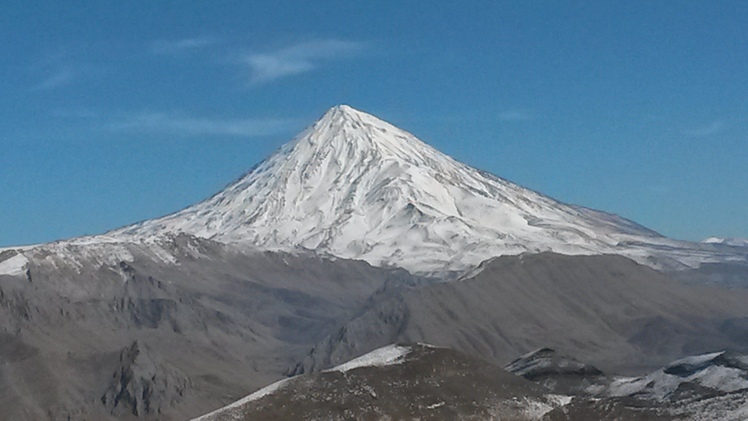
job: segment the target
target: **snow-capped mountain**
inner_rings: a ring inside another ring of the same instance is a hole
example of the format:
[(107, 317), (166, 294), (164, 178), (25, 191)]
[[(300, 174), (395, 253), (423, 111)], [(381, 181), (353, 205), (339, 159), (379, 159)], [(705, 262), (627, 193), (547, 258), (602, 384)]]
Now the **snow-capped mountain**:
[(568, 205), (456, 161), (424, 143), (411, 134), (373, 116), (342, 105), (330, 109), (321, 119), (233, 184), (207, 200), (166, 217), (146, 221), (109, 233), (107, 237), (123, 240), (183, 232), (223, 242), (244, 243), (271, 249), (305, 248), (339, 257), (361, 259), (380, 266), (394, 265), (419, 273), (465, 270), (492, 256), (530, 252), (553, 251), (568, 254), (620, 253), (652, 266), (696, 266), (700, 261), (720, 261), (712, 246), (674, 241), (618, 216), (581, 207)]
[(702, 243), (709, 244), (720, 244), (737, 247), (748, 247), (748, 239), (742, 238), (729, 238), (712, 237), (702, 240)]

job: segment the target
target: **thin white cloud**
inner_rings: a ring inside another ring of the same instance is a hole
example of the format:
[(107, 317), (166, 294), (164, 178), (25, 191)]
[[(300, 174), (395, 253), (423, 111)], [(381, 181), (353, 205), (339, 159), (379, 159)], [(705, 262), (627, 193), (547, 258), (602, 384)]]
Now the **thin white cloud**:
[(272, 135), (284, 133), (296, 128), (298, 121), (291, 119), (216, 119), (188, 117), (163, 113), (142, 113), (121, 119), (110, 124), (109, 128), (113, 130), (130, 130), (163, 133), (182, 136), (208, 136), (213, 135), (243, 137), (255, 137)]
[(35, 91), (45, 91), (52, 90), (63, 87), (73, 82), (79, 74), (79, 72), (68, 66), (64, 66), (53, 70), (40, 81), (30, 88)]
[(44, 55), (30, 66), (29, 71), (30, 77), (36, 81), (30, 85), (30, 90), (35, 91), (49, 91), (59, 89), (67, 86), (82, 79), (100, 72), (103, 70), (99, 67), (75, 58), (76, 55), (81, 55), (78, 51), (83, 47), (74, 48), (66, 47)]
[(311, 71), (317, 68), (326, 61), (347, 57), (360, 51), (363, 47), (362, 43), (338, 40), (320, 40), (297, 44), (292, 46), (265, 53), (251, 53), (245, 56), (244, 60), (250, 71), (250, 83), (255, 84), (262, 84), (282, 78), (296, 75)]
[(725, 130), (727, 126), (724, 121), (718, 120), (709, 123), (700, 127), (685, 131), (684, 133), (689, 136), (694, 137), (706, 137), (714, 135), (719, 133)]
[(58, 118), (73, 119), (96, 119), (101, 117), (101, 113), (99, 111), (89, 108), (59, 108), (51, 110), (51, 116)]
[(164, 55), (174, 55), (201, 50), (214, 45), (218, 43), (218, 39), (211, 37), (196, 37), (173, 40), (157, 40), (151, 43), (151, 52), (155, 54)]
[(516, 122), (527, 121), (535, 119), (536, 117), (534, 114), (526, 110), (509, 110), (499, 114), (499, 120), (503, 121), (512, 122)]

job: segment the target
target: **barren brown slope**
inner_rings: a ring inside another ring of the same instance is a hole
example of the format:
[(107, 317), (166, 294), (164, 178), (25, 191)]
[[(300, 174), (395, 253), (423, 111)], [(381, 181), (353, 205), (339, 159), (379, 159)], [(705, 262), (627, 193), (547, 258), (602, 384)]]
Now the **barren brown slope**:
[(748, 317), (747, 290), (685, 285), (621, 256), (568, 256), (550, 253), (536, 255), (504, 256), (485, 263), (479, 273), (466, 279), (416, 288), (409, 288), (371, 301), (363, 311), (315, 347), (296, 371), (301, 372), (334, 365), (388, 343), (400, 341), (426, 342), (459, 350), (503, 364), (531, 350), (547, 346), (589, 362), (608, 372), (634, 373), (657, 367), (675, 358), (716, 349), (748, 349), (748, 331), (738, 329)]

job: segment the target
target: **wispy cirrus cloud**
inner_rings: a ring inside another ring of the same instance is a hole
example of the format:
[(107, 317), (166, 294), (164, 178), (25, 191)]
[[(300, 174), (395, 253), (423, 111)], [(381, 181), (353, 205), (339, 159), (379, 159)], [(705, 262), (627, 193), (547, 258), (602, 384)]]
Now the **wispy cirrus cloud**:
[(297, 128), (299, 122), (294, 119), (217, 119), (185, 116), (176, 114), (153, 112), (148, 112), (128, 116), (118, 119), (108, 125), (109, 130), (125, 130), (162, 133), (181, 136), (216, 136), (255, 137), (266, 136), (285, 133)]
[(34, 63), (29, 67), (29, 71), (32, 78), (36, 80), (30, 87), (30, 91), (50, 91), (65, 87), (102, 70), (98, 67), (74, 58), (70, 48), (63, 48), (58, 51), (46, 55)]
[(63, 87), (71, 83), (79, 76), (79, 72), (71, 67), (62, 67), (52, 70), (38, 82), (30, 88), (34, 91), (45, 91), (52, 90)]
[(165, 40), (165, 39), (153, 41), (150, 46), (150, 49), (152, 53), (160, 55), (176, 55), (203, 50), (219, 43), (220, 39), (213, 37), (195, 37), (191, 38), (175, 39)]
[(518, 122), (534, 120), (537, 116), (535, 114), (527, 110), (509, 110), (501, 113), (498, 115), (499, 120), (509, 122)]
[(362, 43), (356, 42), (331, 39), (299, 43), (291, 46), (264, 53), (250, 53), (243, 58), (243, 62), (248, 66), (250, 73), (250, 83), (254, 85), (266, 83), (286, 77), (297, 75), (311, 71), (332, 60), (349, 57), (358, 53), (365, 47)]
[(56, 108), (51, 111), (51, 116), (57, 118), (71, 119), (88, 120), (97, 119), (102, 117), (101, 112), (97, 110), (90, 108), (84, 108), (80, 107), (76, 108)]
[(721, 120), (715, 120), (699, 127), (684, 131), (687, 136), (696, 137), (706, 137), (714, 135), (719, 133), (723, 131), (727, 128), (727, 124)]

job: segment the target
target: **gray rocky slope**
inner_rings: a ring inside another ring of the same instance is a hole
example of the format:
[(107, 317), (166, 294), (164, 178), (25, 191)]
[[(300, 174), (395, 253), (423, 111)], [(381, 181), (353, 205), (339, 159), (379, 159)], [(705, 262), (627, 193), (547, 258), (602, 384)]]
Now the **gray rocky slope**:
[(390, 293), (373, 297), (359, 313), (314, 347), (305, 360), (296, 367), (295, 372), (300, 373), (337, 364), (381, 346), (395, 342), (425, 342), (466, 352), (502, 365), (531, 350), (548, 346), (614, 373), (637, 372), (658, 367), (678, 357), (725, 348), (748, 350), (748, 291), (682, 284), (656, 271), (619, 256), (568, 256), (550, 253), (536, 255), (504, 256), (485, 263), (477, 273), (456, 281), (415, 288), (406, 287)]
[(246, 249), (181, 234), (155, 243), (109, 243), (105, 254), (100, 246), (54, 243), (27, 250), (25, 272), (0, 277), (0, 419), (29, 420), (183, 419), (216, 409), (288, 374), (322, 370), (395, 341), (428, 341), (501, 365), (531, 349), (548, 345), (615, 372), (640, 372), (672, 357), (721, 348), (746, 349), (748, 339), (745, 290), (680, 284), (651, 269), (619, 256), (563, 256), (550, 253), (503, 257), (485, 263), (474, 274), (453, 282), (440, 282), (414, 277), (401, 270), (383, 270), (359, 261), (321, 258), (311, 253), (290, 254)]
[[(288, 254), (245, 250), (183, 235), (156, 244), (122, 244), (98, 260), (85, 245), (51, 244), (28, 253), (29, 260), (25, 274), (0, 276), (0, 420), (22, 420), (182, 419), (210, 410), (277, 379), (318, 340), (359, 307), (376, 290), (410, 277), (405, 272), (379, 269), (362, 262), (320, 259), (312, 254)], [(164, 250), (175, 259), (169, 264), (162, 260)]]

